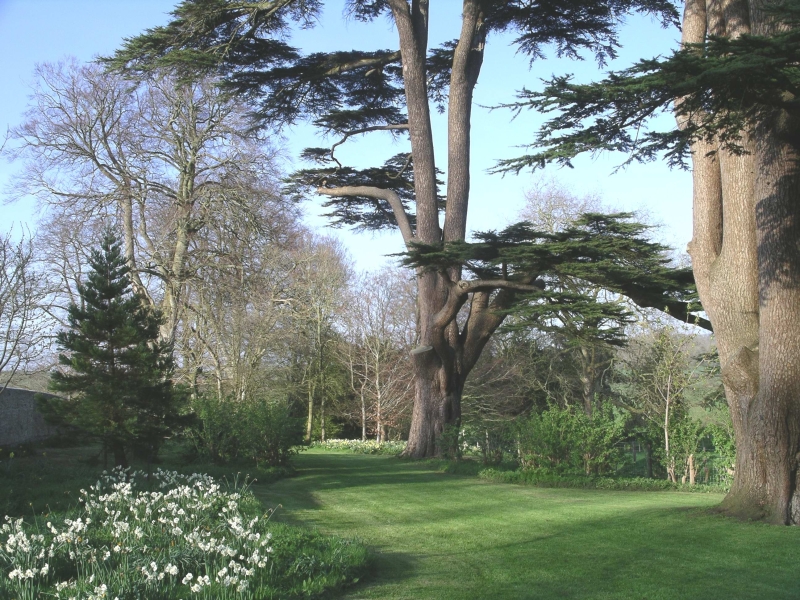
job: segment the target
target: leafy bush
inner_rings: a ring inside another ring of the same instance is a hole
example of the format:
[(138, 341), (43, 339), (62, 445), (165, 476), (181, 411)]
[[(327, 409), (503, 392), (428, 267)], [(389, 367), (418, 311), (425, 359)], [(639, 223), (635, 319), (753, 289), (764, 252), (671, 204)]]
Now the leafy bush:
[(259, 515), (260, 505), (246, 486), (227, 490), (206, 475), (185, 476), (159, 470), (151, 480), (140, 486), (141, 473), (118, 469), (102, 477), (89, 491), (81, 490), (82, 507), (60, 518), (52, 516), (46, 524), (37, 521), (32, 525), (6, 517), (0, 531), (0, 597), (26, 599), (43, 597), (98, 598), (169, 600), (191, 596), (208, 599), (240, 598), (245, 599), (306, 597), (356, 580), (366, 560), (366, 550), (359, 544), (283, 526), (275, 536), (268, 515)]
[(736, 448), (732, 428), (714, 424), (706, 427), (711, 437), (715, 452), (711, 459), (711, 462), (716, 472), (724, 483), (729, 486), (732, 484), (734, 471)]
[(464, 424), (460, 433), (460, 447), (463, 455), (470, 456), (479, 456), (485, 465), (496, 465), (501, 463), (506, 456), (516, 456), (518, 447), (517, 424), (511, 420), (502, 420), (496, 421), (482, 420)]
[(192, 444), (195, 452), (199, 457), (222, 463), (238, 458), (251, 460), (258, 464), (264, 462), (272, 466), (285, 466), (295, 452), (295, 448), (302, 440), (301, 421), (292, 416), (287, 403), (259, 398), (251, 398), (241, 401), (228, 398), (222, 399), (209, 395), (199, 397), (193, 401), (196, 422), (185, 434)]
[(237, 426), (240, 427), (241, 451), (246, 457), (253, 460), (258, 465), (261, 461), (273, 466), (285, 465), (296, 452), (296, 446), (302, 442), (302, 426), (300, 420), (292, 416), (287, 403), (254, 400), (243, 403), (239, 416), (245, 420)]
[(309, 447), (328, 450), (345, 451), (361, 454), (374, 454), (395, 455), (400, 453), (405, 450), (406, 442), (402, 441), (388, 441), (379, 443), (374, 440), (353, 440), (334, 439), (323, 442), (313, 442)]
[(194, 424), (185, 431), (184, 435), (190, 441), (197, 456), (218, 463), (227, 462), (238, 455), (239, 445), (239, 438), (237, 431), (239, 405), (230, 399), (219, 399), (216, 395), (198, 395), (192, 402), (192, 408), (195, 418)]
[(518, 423), (518, 436), (520, 463), (524, 468), (543, 469), (557, 473), (579, 473), (600, 475), (613, 471), (618, 463), (625, 459), (621, 443), (624, 438), (624, 423), (616, 420), (610, 409), (598, 411), (591, 417), (582, 412), (567, 408), (552, 407), (541, 413), (534, 413)]

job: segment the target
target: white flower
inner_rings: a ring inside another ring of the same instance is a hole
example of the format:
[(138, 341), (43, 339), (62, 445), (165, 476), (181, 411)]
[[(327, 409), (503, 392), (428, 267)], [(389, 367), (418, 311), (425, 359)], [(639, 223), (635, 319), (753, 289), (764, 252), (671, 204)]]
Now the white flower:
[(193, 579), (193, 576), (191, 572), (190, 572), (186, 574), (182, 581), (183, 584), (186, 584)]

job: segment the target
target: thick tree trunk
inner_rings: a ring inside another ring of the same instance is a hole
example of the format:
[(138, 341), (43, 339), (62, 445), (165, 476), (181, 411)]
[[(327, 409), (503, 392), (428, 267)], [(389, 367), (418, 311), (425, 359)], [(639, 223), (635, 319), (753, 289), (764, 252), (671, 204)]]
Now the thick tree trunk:
[(800, 494), (798, 488), (798, 462), (800, 458), (800, 312), (800, 183), (796, 166), (798, 156), (787, 139), (796, 142), (797, 125), (777, 114), (773, 122), (762, 123), (755, 131), (757, 171), (755, 216), (757, 239), (759, 304), (759, 328), (758, 351), (748, 355), (749, 369), (755, 373), (755, 384), (745, 396), (749, 400), (742, 424), (742, 435), (737, 431), (737, 453), (734, 486), (723, 504), (724, 511), (738, 516), (763, 519), (775, 523), (800, 524)]
[[(800, 522), (800, 499), (797, 473), (800, 456), (800, 255), (800, 180), (797, 171), (798, 125), (781, 113), (776, 113), (771, 121), (762, 123), (743, 137), (747, 155), (734, 156), (722, 150), (717, 158), (707, 156), (714, 146), (700, 141), (693, 148), (694, 184), (694, 237), (690, 249), (700, 298), (714, 327), (722, 368), (723, 381), (735, 431), (737, 450), (733, 487), (720, 508), (732, 516), (787, 524)], [(707, 33), (735, 37), (748, 33), (769, 36), (771, 26), (760, 9), (773, 2), (762, 0), (688, 0), (684, 17), (684, 42), (702, 43)]]
[[(462, 30), (455, 50), (449, 90), (447, 207), (444, 227), (440, 227), (433, 144), (427, 89), (425, 57), (427, 50), (428, 0), (417, 0), (410, 4), (405, 0), (388, 0), (399, 34), (414, 167), (416, 206), (416, 241), (430, 244), (465, 240), (470, 184), (470, 127), (473, 92), (481, 68), (486, 31), (481, 1), (464, 0), (462, 10)], [(415, 400), (406, 455), (416, 459), (441, 454), (439, 439), (446, 427), (460, 427), (462, 382), (471, 367), (460, 369), (461, 355), (473, 352), (471, 340), (465, 338), (455, 321), (457, 310), (443, 320), (442, 315), (451, 301), (462, 307), (465, 298), (456, 301), (451, 285), (460, 279), (460, 269), (453, 267), (448, 273), (420, 272), (418, 281), (419, 344), (432, 349), (414, 356)], [(477, 349), (478, 355), (486, 340), (479, 339)]]
[(419, 458), (441, 455), (450, 449), (441, 448), (441, 438), (446, 429), (460, 427), (461, 419), (461, 396), (462, 388), (459, 382), (448, 381), (443, 368), (436, 366), (436, 357), (432, 350), (415, 357), (416, 376), (415, 381), (415, 398), (408, 444), (405, 453), (408, 457)]

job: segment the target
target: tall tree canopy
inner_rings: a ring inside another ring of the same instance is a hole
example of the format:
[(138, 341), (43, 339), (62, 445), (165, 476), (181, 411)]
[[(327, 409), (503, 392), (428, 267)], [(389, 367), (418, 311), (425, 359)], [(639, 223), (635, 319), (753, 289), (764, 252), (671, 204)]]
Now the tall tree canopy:
[(106, 72), (97, 65), (80, 65), (73, 60), (37, 66), (37, 77), (24, 122), (10, 132), (18, 143), (13, 153), (27, 162), (18, 180), (17, 195), (33, 194), (56, 214), (57, 225), (70, 221), (69, 232), (115, 214), (135, 290), (163, 312), (162, 339), (175, 341), (194, 274), (216, 260), (216, 253), (205, 244), (220, 217), (239, 223), (258, 221), (258, 213), (273, 212), (281, 204), (282, 218), (272, 222), (290, 221), (293, 214), (275, 191), (274, 154), (264, 140), (250, 133), (246, 110), (218, 88), (212, 79), (200, 77), (190, 82), (180, 81), (169, 71), (153, 71), (136, 83)]
[[(418, 270), (419, 347), (413, 352), (415, 400), (407, 453), (415, 457), (435, 455), (444, 427), (459, 424), (461, 394), (466, 376), (520, 291), (534, 293), (541, 288), (532, 284), (541, 273), (517, 268), (510, 277), (498, 262), (470, 274), (476, 278), (462, 280), (462, 270), (471, 253), (533, 243), (532, 233), (523, 226), (498, 234), (487, 234), (473, 251), (465, 242), (470, 188), (470, 130), (474, 89), (481, 71), (485, 46), (490, 34), (508, 32), (517, 48), (533, 62), (543, 58), (546, 48), (573, 59), (587, 53), (601, 62), (614, 55), (618, 44), (615, 28), (629, 12), (647, 12), (667, 24), (677, 21), (676, 7), (667, 0), (560, 0), (544, 1), (468, 0), (448, 8), (462, 21), (459, 38), (432, 48), (429, 44), (430, 0), (349, 0), (346, 9), (352, 19), (368, 22), (390, 16), (398, 37), (398, 47), (368, 51), (348, 50), (305, 54), (288, 44), (292, 27), (313, 27), (324, 3), (319, 0), (187, 0), (174, 9), (172, 22), (129, 40), (108, 63), (132, 74), (164, 67), (178, 69), (187, 78), (203, 68), (220, 72), (228, 88), (255, 106), (255, 116), (265, 127), (310, 120), (321, 132), (337, 139), (331, 147), (306, 149), (304, 157), (318, 164), (295, 174), (291, 188), (299, 196), (313, 192), (326, 196), (332, 220), (369, 229), (397, 227), (413, 257), (410, 261)], [(410, 149), (373, 168), (359, 169), (343, 165), (335, 151), (351, 138), (374, 132), (388, 132), (397, 137), (408, 136)], [(447, 165), (442, 172), (436, 168), (430, 108), (447, 111)], [(463, 322), (456, 317), (465, 303), (470, 307)], [(522, 264), (538, 266), (532, 256), (522, 257)]]
[[(632, 160), (649, 160), (663, 153), (673, 165), (691, 161), (694, 183), (694, 237), (689, 246), (697, 288), (716, 335), (725, 389), (737, 437), (736, 480), (722, 507), (732, 515), (800, 525), (800, 333), (800, 175), (800, 107), (798, 97), (800, 34), (800, 2), (793, 0), (687, 0), (683, 15), (683, 48), (665, 58), (642, 61), (595, 84), (576, 85), (567, 78), (555, 78), (540, 92), (523, 91), (515, 109), (556, 110), (558, 114), (544, 126), (536, 143), (539, 151), (498, 165), (501, 170), (540, 166), (552, 161), (566, 163), (582, 151), (625, 150)], [(676, 113), (677, 128), (666, 131), (647, 129), (652, 116), (670, 107)]]

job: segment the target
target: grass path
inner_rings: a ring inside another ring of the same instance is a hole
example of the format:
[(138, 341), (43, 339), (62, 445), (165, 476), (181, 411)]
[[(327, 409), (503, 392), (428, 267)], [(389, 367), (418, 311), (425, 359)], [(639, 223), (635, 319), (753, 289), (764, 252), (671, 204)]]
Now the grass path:
[(438, 473), (428, 466), (387, 457), (308, 451), (295, 458), (299, 476), (266, 486), (256, 486), (256, 492), (268, 506), (284, 505), (275, 518), (318, 527), (321, 531), (363, 539), (375, 553), (371, 574), (344, 596), (353, 599), (547, 599), (552, 598), (599, 599), (615, 598), (658, 599), (800, 599), (800, 528), (786, 528), (736, 522), (705, 511), (722, 499), (717, 495), (678, 493), (648, 493), (530, 488)]

